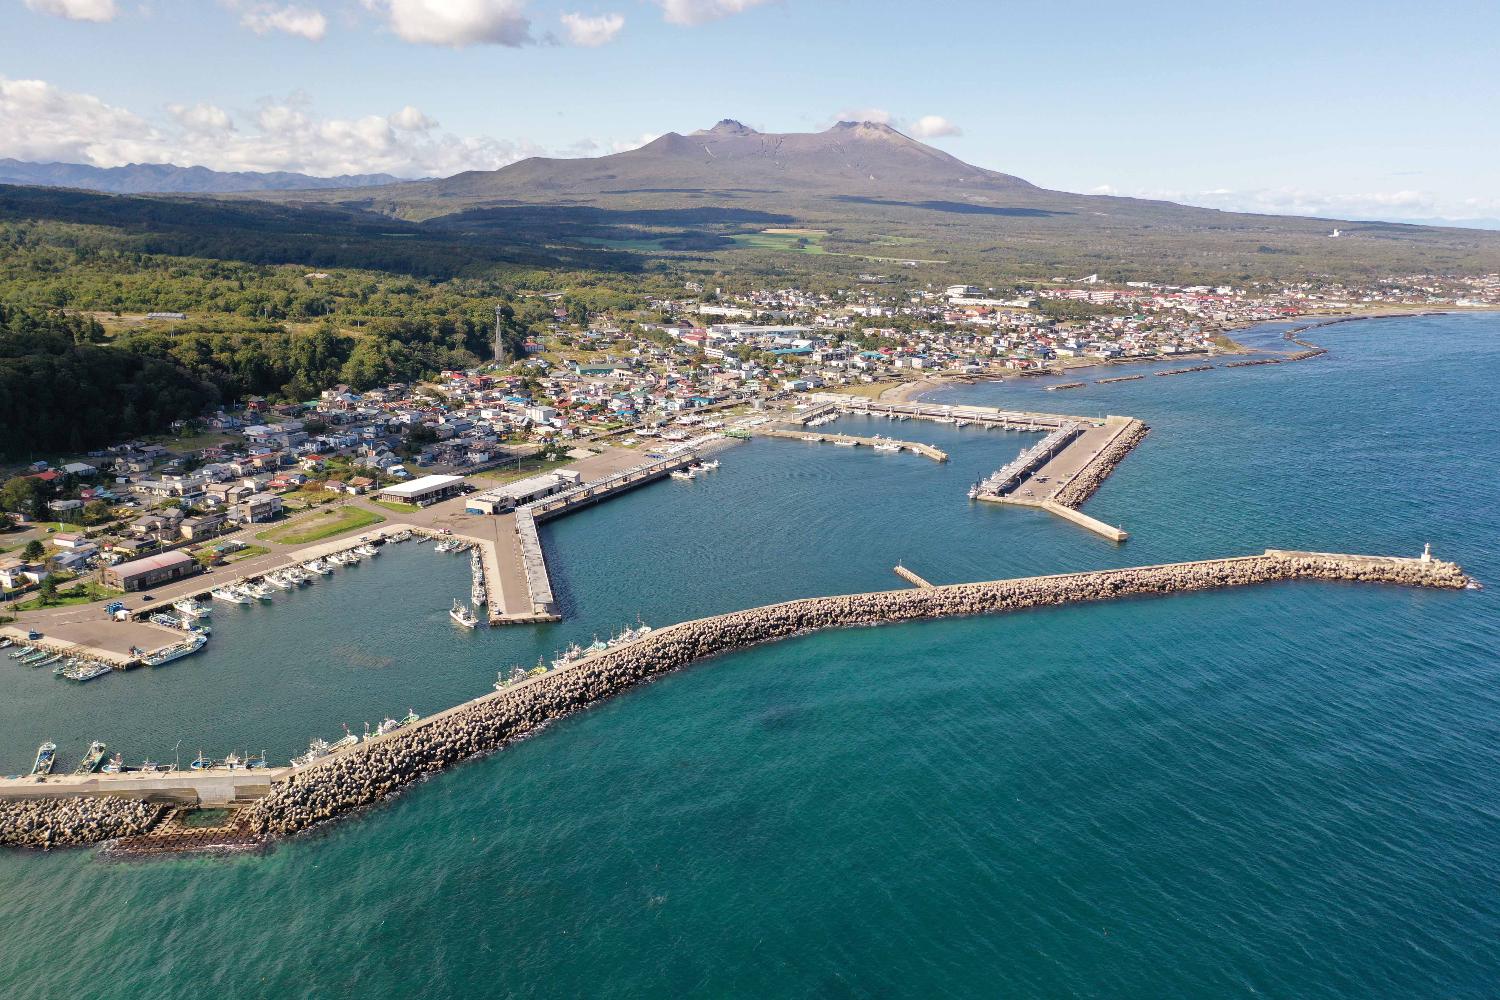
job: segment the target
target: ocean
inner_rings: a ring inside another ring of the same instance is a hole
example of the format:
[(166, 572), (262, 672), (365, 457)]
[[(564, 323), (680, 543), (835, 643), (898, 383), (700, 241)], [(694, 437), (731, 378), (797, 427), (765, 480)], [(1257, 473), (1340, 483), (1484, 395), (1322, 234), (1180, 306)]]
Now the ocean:
[[(431, 779), (377, 808), (257, 856), (117, 863), (87, 851), (0, 854), (0, 986), (13, 997), (879, 996), (1492, 998), (1500, 981), (1500, 633), (1494, 591), (1439, 593), (1340, 585), (1285, 585), (820, 634), (716, 658), (573, 717), (508, 750)], [(1313, 332), (1332, 352), (1316, 360), (1045, 392), (1043, 379), (945, 388), (941, 400), (1144, 418), (1153, 430), (1084, 509), (1133, 535), (1118, 546), (1038, 512), (969, 504), (964, 491), (1037, 435), (847, 417), (834, 428), (930, 441), (952, 461), (762, 439), (725, 450), (721, 470), (688, 484), (664, 480), (542, 529), (565, 620), (553, 626), (461, 633), (446, 620), (450, 600), (467, 592), (467, 561), (409, 543), (263, 607), (214, 607), (215, 637), (203, 654), (75, 687), (0, 657), (0, 772), (23, 771), (42, 738), (58, 741), (66, 766), (96, 737), (136, 759), (267, 750), (274, 759), (409, 708), (425, 714), (486, 691), (498, 671), (641, 620), (656, 625), (790, 597), (898, 587), (897, 562), (941, 583), (1297, 548), (1416, 555), (1426, 543), (1485, 582), (1500, 582), (1499, 315), (1359, 321)], [(1271, 345), (1283, 327), (1270, 323), (1241, 339)]]

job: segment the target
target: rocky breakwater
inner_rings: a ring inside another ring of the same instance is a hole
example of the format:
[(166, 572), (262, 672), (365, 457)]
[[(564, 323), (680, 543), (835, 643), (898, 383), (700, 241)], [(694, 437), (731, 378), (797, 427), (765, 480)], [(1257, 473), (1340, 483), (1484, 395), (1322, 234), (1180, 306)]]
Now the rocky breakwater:
[(144, 834), (157, 822), (166, 807), (160, 804), (130, 798), (56, 796), (43, 798), (0, 799), (0, 847), (48, 848), (86, 845), (119, 838)]
[(1149, 431), (1149, 426), (1140, 421), (1132, 419), (1126, 427), (1087, 465), (1064, 486), (1053, 498), (1053, 502), (1065, 507), (1077, 509), (1096, 492), (1118, 464), (1142, 441)]
[(1470, 581), (1455, 564), (1432, 561), (1270, 551), (1260, 556), (799, 600), (688, 622), (662, 629), (643, 639), (503, 689), (291, 773), (246, 812), (250, 830), (267, 839), (293, 834), (377, 801), (416, 780), (468, 758), (497, 750), (553, 722), (651, 679), (714, 655), (826, 628), (866, 626), (923, 619), (987, 614), (1062, 604), (1213, 589), (1290, 580), (1353, 581), (1460, 589)]

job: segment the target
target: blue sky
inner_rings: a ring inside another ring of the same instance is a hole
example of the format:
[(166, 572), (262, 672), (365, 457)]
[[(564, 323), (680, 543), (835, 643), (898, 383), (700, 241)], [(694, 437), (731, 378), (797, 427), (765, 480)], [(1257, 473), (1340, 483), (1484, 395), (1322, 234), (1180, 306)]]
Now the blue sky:
[(729, 116), (766, 131), (816, 130), (843, 116), (885, 120), (965, 159), (1055, 188), (1152, 196), (1225, 208), (1396, 219), (1500, 219), (1500, 5), (1490, 2), (1408, 4), (1309, 0), (1302, 3), (1070, 3), (854, 0), (106, 0), (0, 0), (0, 156), (96, 163), (169, 160), (227, 169), (287, 169), (319, 174), (384, 171), (409, 176), (495, 167), (525, 155), (598, 155), (671, 130), (690, 131)]

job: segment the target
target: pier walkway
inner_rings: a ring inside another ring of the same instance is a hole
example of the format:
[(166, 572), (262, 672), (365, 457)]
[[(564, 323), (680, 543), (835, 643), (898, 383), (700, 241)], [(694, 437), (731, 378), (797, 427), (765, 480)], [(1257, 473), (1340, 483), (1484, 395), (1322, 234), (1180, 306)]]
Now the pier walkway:
[(924, 443), (907, 441), (883, 437), (866, 437), (834, 433), (755, 427), (749, 432), (755, 436), (799, 440), (814, 443), (827, 443), (878, 448), (882, 446), (921, 455), (939, 462), (947, 462), (949, 457), (945, 451)]

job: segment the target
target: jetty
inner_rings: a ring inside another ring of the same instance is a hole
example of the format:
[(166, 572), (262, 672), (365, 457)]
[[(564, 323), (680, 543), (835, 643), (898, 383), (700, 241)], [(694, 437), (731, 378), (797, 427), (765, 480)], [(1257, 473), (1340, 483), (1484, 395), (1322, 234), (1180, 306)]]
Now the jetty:
[[(1423, 556), (1408, 558), (1269, 549), (1259, 555), (794, 600), (680, 623), (512, 683), (498, 682), (493, 692), (292, 769), (243, 772), (245, 784), (231, 777), (208, 791), (237, 807), (231, 827), (239, 832), (238, 847), (265, 844), (309, 829), (378, 802), (404, 786), (463, 761), (498, 750), (554, 722), (667, 673), (731, 651), (827, 629), (1023, 611), (1034, 608), (1185, 593), (1291, 581), (1373, 584), (1455, 590), (1476, 586), (1457, 564)], [(180, 782), (173, 788), (154, 787), (132, 775), (96, 775), (83, 779), (26, 777), (0, 780), (0, 847), (80, 845), (124, 838), (122, 845), (139, 844), (188, 791), (200, 797), (196, 779), (174, 773), (162, 780)]]
[(800, 440), (812, 443), (827, 443), (855, 447), (865, 447), (915, 453), (939, 462), (946, 462), (950, 458), (946, 452), (928, 444), (882, 437), (868, 437), (840, 434), (787, 430), (765, 427), (757, 427), (751, 430), (752, 435), (765, 437)]

